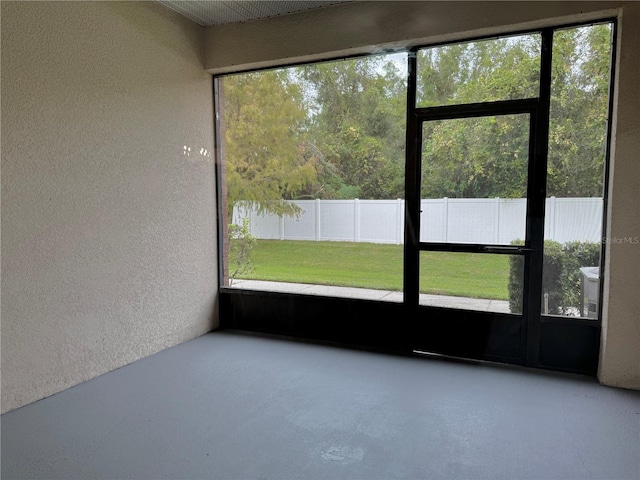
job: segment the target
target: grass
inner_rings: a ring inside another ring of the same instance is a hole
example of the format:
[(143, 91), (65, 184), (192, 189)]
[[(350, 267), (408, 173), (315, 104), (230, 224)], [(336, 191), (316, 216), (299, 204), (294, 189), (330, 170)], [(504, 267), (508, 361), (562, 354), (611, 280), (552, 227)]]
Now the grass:
[[(253, 272), (241, 277), (247, 279), (365, 288), (398, 291), (402, 290), (403, 246), (399, 245), (346, 242), (287, 241), (273, 240), (258, 240), (252, 255), (255, 268)], [(424, 293), (491, 299), (508, 300), (507, 286), (509, 273), (508, 257), (504, 255), (474, 254), (442, 252), (421, 252), (420, 291)]]

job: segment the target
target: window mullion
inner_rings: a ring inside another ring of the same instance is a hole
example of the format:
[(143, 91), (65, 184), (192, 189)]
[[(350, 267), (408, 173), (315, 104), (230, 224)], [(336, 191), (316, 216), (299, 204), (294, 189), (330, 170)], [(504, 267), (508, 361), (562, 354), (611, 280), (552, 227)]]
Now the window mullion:
[(526, 226), (528, 245), (533, 250), (525, 259), (525, 272), (529, 272), (525, 278), (524, 287), (525, 295), (523, 309), (527, 331), (526, 340), (526, 364), (530, 366), (537, 366), (539, 362), (541, 300), (542, 290), (543, 258), (544, 252), (544, 222), (546, 191), (546, 174), (547, 168), (551, 86), (552, 55), (553, 41), (553, 29), (542, 29), (539, 105), (531, 125), (534, 140), (532, 156), (529, 166), (528, 206)]
[(421, 131), (416, 113), (417, 81), (417, 52), (414, 48), (408, 55), (408, 71), (407, 94), (406, 147), (405, 176), (405, 203), (404, 282), (404, 301), (406, 305), (417, 306), (419, 295), (419, 254), (420, 208), (420, 165)]

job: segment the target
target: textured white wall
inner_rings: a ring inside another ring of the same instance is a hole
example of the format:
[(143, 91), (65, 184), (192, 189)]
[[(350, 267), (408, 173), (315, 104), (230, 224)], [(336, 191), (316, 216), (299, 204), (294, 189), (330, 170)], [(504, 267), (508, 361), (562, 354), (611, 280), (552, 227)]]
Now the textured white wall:
[(214, 173), (212, 157), (213, 136), (211, 77), (204, 70), (204, 37), (202, 28), (152, 2), (2, 2), (1, 7), (2, 211), (2, 413), (16, 408), (211, 330), (217, 326), (216, 301), (217, 284)]
[(603, 306), (607, 314), (604, 319), (599, 378), (607, 385), (640, 389), (640, 283), (640, 60), (640, 2), (631, 2), (622, 12), (618, 44), (617, 72), (613, 131), (612, 166), (609, 184), (610, 188), (606, 253), (605, 261), (608, 287), (605, 291)]
[[(638, 93), (640, 82), (640, 2), (601, 1), (511, 2), (389, 1), (359, 1), (327, 7), (319, 11), (309, 11), (246, 23), (209, 27), (206, 34), (206, 67), (212, 74), (305, 61), (469, 37), (473, 35), (496, 34), (523, 28), (549, 26), (619, 15), (621, 29), (615, 118), (616, 124), (613, 140), (614, 155), (609, 198), (611, 208), (608, 237), (613, 238), (640, 238), (640, 163), (638, 155), (640, 151), (640, 103)], [(638, 292), (640, 281), (640, 244), (607, 245), (602, 346), (599, 377), (603, 384), (640, 389), (640, 299)]]

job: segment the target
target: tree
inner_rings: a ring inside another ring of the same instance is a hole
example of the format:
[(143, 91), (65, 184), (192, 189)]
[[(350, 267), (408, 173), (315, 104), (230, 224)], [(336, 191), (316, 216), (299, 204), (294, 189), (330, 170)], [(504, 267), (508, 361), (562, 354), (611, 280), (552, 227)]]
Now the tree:
[(421, 194), (425, 198), (489, 198), (493, 197), (514, 198), (522, 197), (526, 192), (529, 124), (527, 115), (509, 115), (505, 116), (472, 118), (428, 122), (425, 126), (423, 149), (423, 174)]
[(540, 56), (540, 35), (525, 35), (522, 36), (464, 43), (424, 49), (419, 51), (418, 62), (418, 98), (417, 105), (423, 107), (537, 97), (538, 91), (538, 83)]
[[(554, 35), (552, 88), (547, 181), (547, 194), (566, 197), (601, 197), (604, 163), (609, 79), (611, 31), (610, 24), (556, 31)], [(516, 116), (498, 116), (464, 120), (427, 122), (423, 131), (423, 147), (422, 194), (427, 197), (525, 197), (526, 191), (528, 146), (529, 142), (527, 125)], [(540, 40), (538, 34), (517, 37), (431, 48), (420, 51), (418, 59), (418, 107), (538, 97), (540, 54)]]
[[(280, 214), (296, 213), (289, 200), (305, 198), (398, 198), (404, 195), (406, 73), (392, 56), (383, 55), (230, 76), (224, 78), (226, 131), (227, 183), (230, 205), (240, 201), (257, 202), (260, 209)], [(549, 141), (548, 194), (559, 196), (598, 196), (602, 194), (611, 28), (606, 24), (557, 31), (554, 36), (552, 100)], [(529, 139), (528, 115), (502, 115), (455, 121), (426, 122), (423, 131), (422, 194), (427, 197), (522, 197), (526, 194)], [(418, 55), (418, 107), (538, 97), (540, 62), (540, 34), (525, 35), (422, 49)]]
[(611, 35), (610, 24), (603, 24), (559, 31), (554, 36), (554, 52), (552, 69), (552, 85), (547, 194), (563, 197), (598, 197), (603, 195), (603, 177), (607, 128)]
[[(526, 193), (526, 184), (529, 134), (528, 115), (508, 115), (427, 122), (423, 130), (422, 196), (426, 198), (451, 197), (487, 198), (492, 197), (523, 197)], [(525, 98), (537, 96), (540, 40), (536, 34), (519, 37), (445, 46), (421, 51), (418, 62), (419, 107)]]
[(223, 79), (226, 153), (226, 183), (230, 218), (234, 207), (250, 203), (262, 211), (280, 214), (295, 214), (296, 208), (286, 201), (316, 179), (315, 158), (305, 154), (304, 129), (306, 110), (300, 86), (291, 81), (286, 70), (271, 70), (230, 76)]
[(309, 119), (308, 136), (319, 153), (318, 184), (315, 189), (316, 198), (396, 198), (404, 195), (404, 133), (406, 86), (404, 78), (398, 70), (397, 64), (387, 57), (368, 57), (300, 67), (298, 77), (309, 93), (311, 104)]

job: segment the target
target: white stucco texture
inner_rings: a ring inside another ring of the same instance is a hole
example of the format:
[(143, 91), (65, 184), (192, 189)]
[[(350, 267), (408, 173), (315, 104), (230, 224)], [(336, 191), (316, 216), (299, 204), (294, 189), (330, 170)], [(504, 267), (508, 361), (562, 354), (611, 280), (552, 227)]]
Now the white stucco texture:
[(624, 7), (621, 17), (618, 44), (617, 66), (613, 117), (613, 134), (611, 176), (609, 180), (609, 205), (606, 237), (605, 268), (606, 277), (603, 304), (605, 314), (601, 347), (599, 377), (602, 382), (611, 386), (640, 389), (640, 137), (640, 97), (638, 90), (640, 83), (640, 2), (633, 2)]
[(153, 2), (1, 2), (2, 212), (2, 412), (6, 412), (216, 328), (217, 268), (213, 147), (212, 79), (203, 67), (204, 29)]

